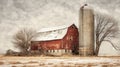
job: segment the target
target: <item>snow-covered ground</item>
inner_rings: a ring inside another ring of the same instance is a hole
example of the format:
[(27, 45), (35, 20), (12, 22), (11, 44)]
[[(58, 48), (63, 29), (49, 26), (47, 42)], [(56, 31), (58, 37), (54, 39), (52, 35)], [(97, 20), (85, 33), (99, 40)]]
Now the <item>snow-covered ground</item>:
[(0, 67), (120, 67), (120, 57), (0, 57)]

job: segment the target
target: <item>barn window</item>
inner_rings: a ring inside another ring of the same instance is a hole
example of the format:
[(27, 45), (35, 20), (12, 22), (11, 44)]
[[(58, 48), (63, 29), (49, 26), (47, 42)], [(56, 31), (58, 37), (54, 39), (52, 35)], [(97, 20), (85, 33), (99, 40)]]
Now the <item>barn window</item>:
[(73, 40), (73, 38), (74, 37), (70, 36), (70, 40)]
[(48, 50), (45, 51), (48, 52)]
[(52, 51), (55, 52), (55, 50)]
[(67, 52), (67, 49), (65, 49), (65, 52)]
[(71, 27), (74, 28), (74, 26)]

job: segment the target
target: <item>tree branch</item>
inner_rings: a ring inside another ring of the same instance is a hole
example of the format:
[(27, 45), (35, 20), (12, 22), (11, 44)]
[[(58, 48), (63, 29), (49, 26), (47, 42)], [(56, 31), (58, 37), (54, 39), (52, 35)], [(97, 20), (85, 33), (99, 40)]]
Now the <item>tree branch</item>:
[(109, 42), (112, 46), (113, 47), (117, 50), (120, 50), (120, 49), (119, 49), (109, 40), (103, 40)]

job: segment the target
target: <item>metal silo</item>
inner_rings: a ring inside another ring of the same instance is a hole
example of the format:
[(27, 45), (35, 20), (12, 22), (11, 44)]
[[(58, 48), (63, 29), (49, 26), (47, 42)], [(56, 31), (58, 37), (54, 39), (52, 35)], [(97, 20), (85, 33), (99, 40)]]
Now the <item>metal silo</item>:
[(79, 17), (80, 15), (79, 20), (79, 54), (82, 56), (92, 56), (94, 53), (94, 14), (92, 9), (86, 5), (85, 5), (81, 7), (80, 9), (80, 13)]

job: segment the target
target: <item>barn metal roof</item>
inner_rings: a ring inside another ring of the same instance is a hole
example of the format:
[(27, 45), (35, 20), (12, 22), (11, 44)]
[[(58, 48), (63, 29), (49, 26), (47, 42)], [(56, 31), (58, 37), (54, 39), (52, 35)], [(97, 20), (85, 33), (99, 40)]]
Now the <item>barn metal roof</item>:
[(72, 25), (73, 24), (70, 24), (68, 25), (59, 26), (50, 28), (44, 28), (38, 31), (38, 32), (32, 39), (32, 41), (46, 41), (51, 40), (62, 39), (65, 35), (67, 33), (68, 27)]

